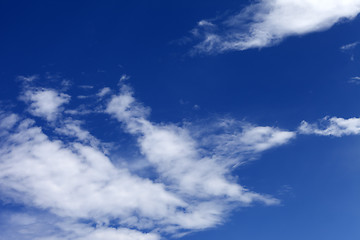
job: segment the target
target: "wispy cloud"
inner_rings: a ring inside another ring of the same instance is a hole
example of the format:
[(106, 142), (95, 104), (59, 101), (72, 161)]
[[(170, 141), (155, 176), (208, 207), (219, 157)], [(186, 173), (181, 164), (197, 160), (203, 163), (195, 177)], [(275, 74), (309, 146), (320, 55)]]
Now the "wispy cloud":
[[(346, 19), (350, 20), (357, 16), (360, 11), (360, 0), (345, 0), (341, 1), (335, 0), (295, 0), (291, 1), (283, 0), (259, 0), (247, 7), (240, 12), (231, 16), (213, 21), (203, 20), (199, 22), (197, 27), (192, 31), (195, 37), (200, 39), (201, 42), (194, 47), (193, 53), (209, 53), (207, 54), (219, 53), (232, 50), (244, 50), (252, 48), (259, 48), (271, 46), (278, 43), (288, 36), (296, 36), (328, 29), (336, 23)], [(343, 47), (354, 47), (349, 45)]]
[(100, 225), (93, 227), (88, 224), (82, 222), (74, 221), (68, 218), (62, 218), (58, 216), (41, 211), (35, 211), (23, 210), (22, 213), (5, 211), (0, 214), (0, 229), (2, 233), (0, 237), (1, 240), (17, 239), (26, 240), (105, 240), (115, 240), (119, 239), (124, 240), (159, 240), (160, 236), (155, 233), (145, 233), (132, 229), (125, 228), (107, 227)]
[[(268, 149), (285, 144), (295, 137), (295, 133), (271, 127), (265, 127), (248, 124), (231, 119), (221, 119), (214, 121), (214, 132), (208, 131), (206, 126), (191, 124), (154, 123), (149, 120), (150, 109), (134, 98), (132, 89), (127, 85), (122, 84), (120, 92), (116, 95), (109, 96), (104, 112), (116, 118), (127, 133), (137, 139), (137, 146), (144, 159), (155, 171), (152, 180), (136, 174), (121, 164), (114, 165), (112, 157), (104, 150), (102, 141), (83, 128), (83, 120), (75, 119), (64, 111), (59, 111), (60, 106), (69, 101), (70, 96), (55, 90), (34, 88), (24, 89), (24, 101), (30, 105), (31, 112), (48, 120), (58, 119), (56, 126), (48, 122), (46, 134), (35, 120), (13, 113), (0, 113), (0, 133), (3, 140), (0, 143), (0, 187), (1, 195), (18, 204), (44, 211), (55, 219), (51, 224), (56, 230), (49, 232), (27, 233), (22, 231), (23, 239), (102, 239), (157, 240), (166, 235), (182, 235), (188, 232), (201, 230), (222, 224), (230, 210), (237, 206), (249, 206), (257, 202), (267, 205), (279, 204), (279, 200), (267, 195), (251, 191), (240, 185), (231, 170), (248, 159)], [(37, 214), (33, 213), (28, 216), (13, 217), (20, 223), (31, 225), (39, 221)], [(42, 105), (51, 103), (51, 107)], [(117, 162), (123, 160), (116, 158)]]
[(314, 123), (310, 124), (304, 120), (299, 127), (299, 132), (302, 134), (313, 134), (327, 136), (333, 136), (340, 137), (346, 135), (356, 135), (360, 134), (360, 118), (351, 118), (347, 119), (335, 117), (325, 117), (318, 122), (320, 123)]
[(122, 82), (130, 79), (130, 76), (126, 74), (124, 74), (120, 77), (120, 81), (119, 79), (120, 83)]
[(60, 126), (55, 128), (54, 130), (58, 133), (69, 137), (72, 137), (81, 142), (85, 144), (87, 144), (95, 148), (100, 146), (101, 144), (99, 140), (92, 135), (88, 131), (83, 129), (81, 125), (82, 125), (82, 122), (78, 120), (73, 120), (72, 118), (68, 118), (62, 121)]
[(96, 95), (101, 98), (102, 97), (103, 97), (111, 92), (111, 89), (109, 87), (105, 87), (100, 90), (99, 91)]
[(31, 82), (39, 78), (39, 77), (38, 75), (22, 76), (23, 75), (19, 76), (18, 75), (17, 80), (18, 80), (26, 82)]
[(356, 76), (357, 77), (352, 77), (348, 82), (350, 83), (359, 85), (360, 83), (360, 77)]
[[(71, 96), (55, 89), (39, 88), (27, 83), (23, 87), (20, 98), (28, 105), (28, 110), (35, 118), (26, 118), (23, 114), (8, 112), (0, 112), (0, 190), (2, 199), (35, 211), (5, 213), (10, 220), (6, 222), (5, 238), (52, 240), (118, 239), (133, 240), (158, 240), (168, 236), (182, 236), (190, 232), (198, 231), (217, 226), (225, 221), (228, 214), (236, 207), (246, 207), (259, 203), (265, 205), (276, 205), (281, 201), (269, 195), (251, 191), (239, 183), (233, 172), (235, 168), (260, 157), (263, 152), (287, 144), (299, 134), (310, 134), (337, 137), (360, 134), (360, 118), (349, 118), (327, 117), (316, 123), (302, 122), (296, 131), (291, 131), (269, 126), (261, 126), (227, 117), (197, 122), (169, 123), (157, 123), (150, 120), (151, 109), (135, 98), (131, 87), (122, 81), (119, 91), (110, 96), (111, 88), (95, 89), (100, 99), (93, 101), (100, 106), (96, 106), (98, 114), (113, 116), (127, 135), (136, 141), (136, 147), (143, 163), (135, 170), (127, 163), (137, 161), (138, 156), (114, 156), (109, 154), (116, 143), (109, 144), (96, 137), (86, 129), (86, 118), (80, 114), (75, 114), (66, 108)], [(36, 122), (38, 116), (47, 120), (40, 125)], [(151, 178), (142, 172), (151, 169)]]
[[(235, 182), (229, 181), (230, 173), (229, 165), (233, 164), (233, 158), (229, 163), (230, 158), (216, 154), (212, 150), (206, 151), (209, 146), (199, 146), (201, 139), (198, 140), (194, 138), (187, 128), (177, 126), (172, 124), (164, 125), (155, 124), (146, 119), (150, 110), (135, 100), (129, 87), (124, 85), (119, 95), (113, 97), (108, 106), (106, 111), (114, 116), (123, 124), (128, 132), (138, 137), (139, 146), (142, 152), (148, 160), (159, 172), (166, 183), (171, 184), (171, 188), (175, 189), (181, 193), (195, 197), (210, 197), (214, 199), (225, 196), (230, 200), (246, 204), (259, 200), (270, 204), (277, 201), (254, 193), (249, 192)], [(249, 150), (262, 151), (273, 146), (287, 143), (293, 137), (292, 133), (270, 128), (252, 127), (242, 129), (244, 130), (237, 136), (227, 136), (221, 135), (211, 143), (217, 142), (218, 149), (224, 148), (221, 144), (227, 145), (227, 155), (233, 154), (234, 151), (245, 152)], [(201, 138), (210, 137), (207, 134)], [(241, 143), (234, 143), (239, 139)], [(242, 151), (236, 147), (243, 147)], [(225, 148), (222, 154), (225, 155)], [(217, 137), (212, 136), (213, 140)]]
[(84, 89), (92, 89), (95, 87), (91, 85), (80, 85), (77, 87)]
[(349, 50), (351, 50), (355, 48), (360, 42), (356, 41), (358, 42), (355, 42), (341, 46), (340, 49), (344, 51)]
[(340, 48), (341, 51), (350, 55), (350, 57), (351, 61), (354, 61), (355, 57), (354, 51), (357, 46), (358, 46), (360, 42), (359, 41), (355, 41), (357, 42), (353, 42), (342, 46)]

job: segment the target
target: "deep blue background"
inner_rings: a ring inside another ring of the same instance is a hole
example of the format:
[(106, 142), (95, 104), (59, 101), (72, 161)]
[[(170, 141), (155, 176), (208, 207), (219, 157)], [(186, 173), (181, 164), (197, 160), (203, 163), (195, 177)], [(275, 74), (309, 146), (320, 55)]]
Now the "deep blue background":
[[(97, 89), (105, 86), (116, 87), (121, 74), (131, 75), (130, 83), (134, 88), (136, 97), (152, 110), (151, 119), (156, 122), (180, 122), (184, 119), (195, 120), (225, 115), (260, 125), (276, 126), (284, 129), (295, 130), (302, 120), (312, 122), (327, 115), (347, 118), (359, 116), (359, 100), (360, 86), (348, 83), (349, 78), (360, 75), (359, 49), (355, 49), (350, 53), (339, 50), (342, 45), (360, 40), (360, 19), (337, 25), (327, 31), (299, 37), (290, 37), (277, 46), (212, 56), (200, 55), (191, 57), (187, 54), (195, 43), (178, 44), (200, 20), (214, 17), (227, 11), (235, 11), (246, 5), (248, 1), (219, 0), (213, 1), (18, 1), (1, 0), (0, 5), (0, 93), (3, 104), (16, 101), (19, 91), (18, 75), (39, 74), (44, 81), (46, 74), (58, 75), (73, 82), (71, 94), (79, 95), (95, 93)], [(359, 137), (330, 138), (311, 136), (299, 136), (288, 145), (267, 152), (259, 159), (237, 170), (240, 183), (257, 192), (273, 194), (283, 200), (282, 205), (275, 207), (255, 206), (234, 212), (225, 225), (215, 229), (183, 237), (188, 240), (194, 239), (297, 240), (339, 239), (352, 240), (360, 239), (360, 158)], [(101, 129), (105, 116), (96, 116), (88, 120), (90, 129), (100, 137), (106, 136), (111, 140), (117, 139), (112, 129)], [(74, 86), (86, 84), (96, 86), (94, 90), (85, 90)], [(74, 99), (74, 106), (85, 102)], [(197, 110), (192, 109), (195, 104), (201, 107)], [(349, 58), (354, 53), (354, 62)]]

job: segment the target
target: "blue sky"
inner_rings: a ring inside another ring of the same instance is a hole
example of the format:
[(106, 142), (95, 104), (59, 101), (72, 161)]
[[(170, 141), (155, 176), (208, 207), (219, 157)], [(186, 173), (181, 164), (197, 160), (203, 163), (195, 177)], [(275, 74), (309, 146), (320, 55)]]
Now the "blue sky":
[(0, 1), (0, 107), (0, 239), (39, 240), (100, 240), (221, 239), (268, 240), (309, 239), (348, 240), (359, 239), (360, 207), (360, 160), (360, 117), (358, 103), (360, 88), (360, 63), (359, 0), (225, 1)]

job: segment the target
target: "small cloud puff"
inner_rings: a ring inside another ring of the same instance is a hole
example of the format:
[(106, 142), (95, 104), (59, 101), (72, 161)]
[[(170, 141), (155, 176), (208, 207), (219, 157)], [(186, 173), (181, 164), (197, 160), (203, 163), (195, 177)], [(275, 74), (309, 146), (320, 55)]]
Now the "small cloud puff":
[(70, 96), (63, 93), (59, 93), (52, 89), (48, 89), (42, 88), (40, 89), (27, 89), (20, 98), (23, 101), (30, 105), (29, 106), (28, 110), (32, 115), (45, 118), (48, 121), (54, 121), (59, 113), (62, 109), (61, 105), (68, 103), (70, 100)]

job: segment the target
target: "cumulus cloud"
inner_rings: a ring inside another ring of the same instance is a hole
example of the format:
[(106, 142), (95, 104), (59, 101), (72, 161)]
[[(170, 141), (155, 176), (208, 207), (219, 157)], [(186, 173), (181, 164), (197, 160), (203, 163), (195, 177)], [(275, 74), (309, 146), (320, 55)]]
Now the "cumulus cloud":
[(351, 118), (347, 119), (335, 117), (325, 117), (319, 122), (321, 123), (316, 123), (310, 124), (305, 121), (302, 122), (298, 129), (301, 134), (313, 134), (325, 136), (333, 136), (340, 137), (346, 135), (356, 135), (360, 134), (360, 118)]
[(244, 50), (252, 48), (260, 48), (270, 46), (275, 44), (290, 36), (296, 36), (328, 29), (338, 22), (345, 20), (350, 20), (356, 17), (360, 11), (360, 0), (295, 0), (291, 1), (285, 0), (259, 0), (248, 6), (239, 13), (229, 16), (225, 19), (218, 19), (214, 21), (209, 21), (203, 20), (199, 22), (197, 27), (192, 31), (195, 36), (200, 38), (201, 42), (195, 46), (194, 52), (213, 53), (219, 53), (231, 50)]
[[(33, 115), (43, 117), (49, 121), (56, 119), (58, 124), (48, 124), (46, 133), (35, 120), (13, 113), (0, 113), (0, 120), (0, 188), (1, 196), (14, 203), (36, 209), (52, 216), (49, 222), (53, 231), (44, 233), (21, 231), (22, 239), (60, 239), (71, 240), (93, 239), (156, 240), (168, 235), (181, 236), (188, 232), (201, 230), (219, 225), (225, 220), (225, 216), (236, 206), (249, 206), (257, 202), (267, 205), (279, 204), (279, 200), (268, 195), (250, 191), (238, 183), (236, 177), (231, 173), (232, 169), (253, 155), (257, 155), (268, 149), (285, 144), (295, 137), (295, 133), (271, 127), (257, 126), (234, 120), (216, 120), (212, 132), (203, 129), (210, 129), (199, 124), (189, 124), (155, 123), (149, 120), (150, 108), (146, 107), (134, 98), (132, 88), (123, 84), (119, 93), (109, 97), (104, 112), (117, 119), (126, 133), (137, 140), (137, 146), (142, 157), (155, 171), (151, 179), (137, 174), (126, 167), (121, 158), (109, 155), (102, 147), (103, 142), (83, 128), (83, 121), (68, 116), (65, 111), (60, 111), (62, 105), (69, 101), (70, 96), (52, 89), (42, 89), (34, 88), (26, 89), (21, 99), (30, 105), (29, 110)], [(40, 220), (37, 213), (13, 217), (18, 230), (20, 224), (25, 230), (34, 225), (44, 227), (45, 222)]]

